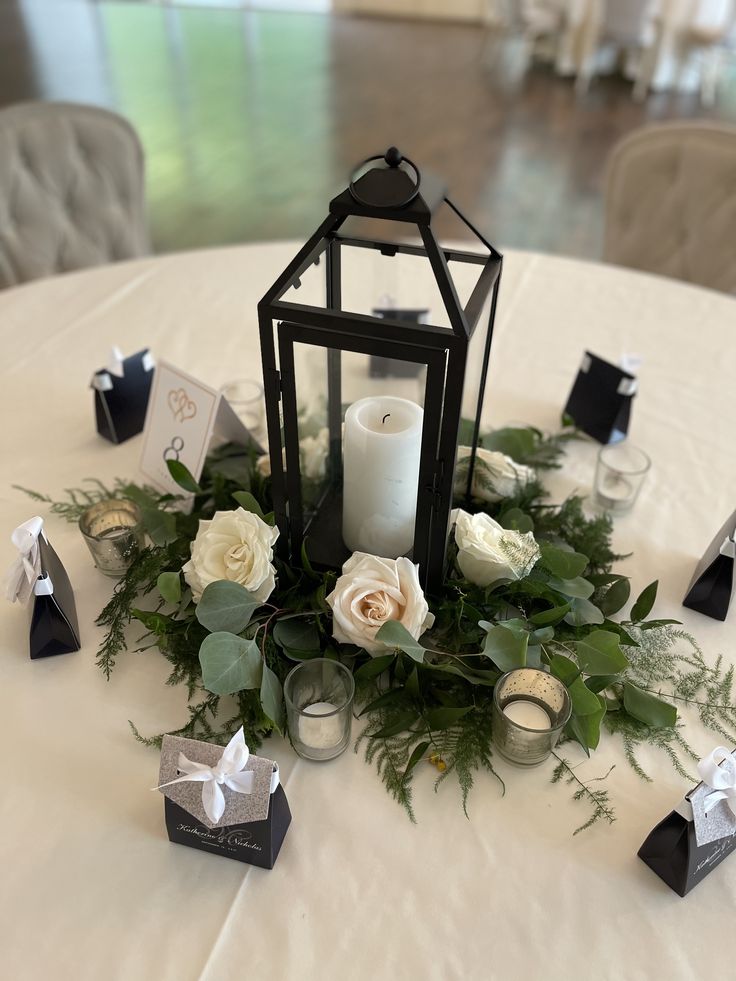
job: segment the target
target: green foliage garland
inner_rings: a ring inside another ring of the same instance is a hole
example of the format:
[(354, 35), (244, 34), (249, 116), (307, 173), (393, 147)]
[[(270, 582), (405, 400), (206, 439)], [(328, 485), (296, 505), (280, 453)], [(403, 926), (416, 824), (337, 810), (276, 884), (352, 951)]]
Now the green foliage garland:
[[(177, 509), (173, 496), (118, 480), (112, 489), (92, 480), (59, 503), (33, 491), (24, 491), (70, 521), (90, 504), (110, 496), (129, 497), (141, 507), (150, 544), (133, 563), (96, 621), (107, 630), (96, 661), (109, 679), (117, 658), (128, 648), (128, 625), (135, 620), (146, 630), (136, 650), (156, 647), (172, 666), (167, 684), (186, 686), (189, 717), (176, 734), (224, 743), (241, 724), (253, 750), (274, 731), (283, 731), (282, 683), (296, 662), (319, 656), (339, 659), (354, 671), (359, 709), (366, 724), (357, 742), (395, 800), (413, 817), (412, 780), (416, 767), (428, 763), (436, 768), (438, 785), (454, 774), (465, 810), (478, 771), (486, 770), (504, 787), (493, 765), (491, 711), (493, 687), (503, 671), (526, 665), (546, 668), (568, 685), (574, 710), (562, 742), (577, 742), (589, 756), (604, 733), (621, 738), (626, 759), (642, 779), (649, 780), (635, 753), (643, 741), (657, 746), (680, 774), (687, 776), (686, 763), (696, 758), (682, 734), (675, 704), (695, 706), (703, 725), (736, 743), (736, 710), (733, 667), (724, 671), (720, 658), (710, 667), (695, 641), (673, 621), (650, 619), (658, 585), (652, 582), (635, 601), (626, 619), (615, 619), (630, 601), (630, 580), (612, 571), (616, 557), (610, 545), (611, 525), (607, 516), (587, 518), (578, 495), (552, 506), (538, 476), (542, 469), (558, 466), (570, 431), (550, 438), (535, 429), (508, 428), (484, 436), (482, 446), (510, 454), (518, 463), (533, 467), (537, 475), (494, 504), (479, 500), (462, 504), (470, 512), (484, 510), (506, 528), (535, 534), (542, 556), (526, 578), (479, 588), (463, 579), (455, 562), (457, 550), (451, 542), (447, 578), (439, 595), (427, 597), (436, 623), (418, 642), (398, 623), (386, 623), (377, 636), (387, 644), (387, 654), (371, 657), (361, 649), (334, 641), (327, 598), (337, 574), (317, 572), (310, 566), (308, 541), (298, 567), (276, 558), (277, 588), (264, 604), (237, 584), (225, 581), (210, 584), (196, 605), (181, 573), (201, 519), (240, 506), (273, 524), (269, 481), (258, 473), (253, 456), (227, 445), (209, 457), (199, 483), (182, 467), (171, 475), (196, 497), (190, 514)], [(565, 755), (556, 753), (552, 781), (570, 784), (574, 798), (587, 804), (591, 815), (578, 830), (615, 818), (607, 790), (580, 780)], [(489, 469), (477, 484), (486, 498), (493, 489)], [(131, 722), (136, 739), (157, 746), (162, 736), (142, 736)]]

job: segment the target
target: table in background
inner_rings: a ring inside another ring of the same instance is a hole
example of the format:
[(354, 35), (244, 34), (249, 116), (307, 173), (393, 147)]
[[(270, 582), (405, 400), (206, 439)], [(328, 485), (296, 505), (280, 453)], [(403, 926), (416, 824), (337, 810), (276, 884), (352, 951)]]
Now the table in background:
[[(390, 799), (369, 767), (351, 752), (326, 765), (299, 761), (281, 739), (269, 740), (261, 752), (278, 759), (294, 819), (274, 871), (258, 870), (167, 842), (157, 781), (158, 753), (134, 743), (127, 720), (154, 734), (185, 722), (184, 689), (166, 687), (167, 664), (155, 651), (124, 655), (108, 684), (93, 663), (101, 631), (92, 625), (112, 586), (93, 567), (77, 528), (50, 516), (46, 526), (75, 587), (83, 644), (81, 652), (37, 662), (27, 659), (27, 613), (16, 607), (2, 607), (0, 734), (3, 743), (2, 868), (3, 975), (9, 978), (139, 981), (374, 977), (398, 979), (667, 978), (673, 981), (724, 974), (728, 917), (736, 899), (736, 859), (728, 861), (683, 901), (635, 857), (639, 844), (687, 788), (662, 757), (646, 748), (640, 755), (656, 782), (646, 785), (628, 769), (619, 745), (611, 739), (589, 762), (571, 745), (564, 752), (590, 778), (617, 764), (607, 783), (619, 820), (571, 837), (587, 813), (565, 787), (549, 785), (551, 765), (525, 772), (497, 762), (507, 795), (488, 774), (479, 774), (466, 821), (452, 780), (433, 793), (433, 768), (420, 769), (415, 778), (416, 827)], [(553, 430), (585, 347), (615, 362), (625, 352), (643, 357), (630, 437), (653, 457), (653, 469), (634, 513), (617, 520), (613, 542), (619, 552), (635, 552), (620, 568), (632, 577), (634, 594), (656, 577), (661, 583), (657, 615), (681, 618), (711, 656), (733, 657), (735, 614), (723, 625), (683, 609), (680, 603), (696, 561), (734, 504), (736, 301), (726, 296), (634, 272), (539, 255), (510, 253), (506, 259), (487, 396), (488, 423), (522, 420)], [(38, 508), (9, 485), (16, 483), (57, 495), (86, 477), (136, 477), (141, 438), (113, 447), (95, 435), (89, 380), (113, 343), (130, 353), (145, 346), (216, 387), (235, 375), (260, 375), (255, 303), (298, 247), (277, 243), (148, 259), (43, 281), (0, 294), (1, 387), (4, 411), (0, 489), (0, 565), (11, 563), (9, 532)], [(554, 499), (590, 488), (597, 446), (582, 442), (571, 447), (564, 470), (550, 481)], [(694, 724), (688, 733), (696, 750), (704, 755), (719, 739)], [(371, 279), (354, 284), (365, 302), (375, 302)]]

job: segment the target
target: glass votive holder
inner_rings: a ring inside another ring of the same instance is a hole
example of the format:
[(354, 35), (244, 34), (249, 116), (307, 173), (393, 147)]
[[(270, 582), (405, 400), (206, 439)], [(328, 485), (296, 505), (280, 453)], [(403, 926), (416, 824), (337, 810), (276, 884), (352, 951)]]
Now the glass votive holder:
[(599, 452), (595, 477), (593, 500), (598, 507), (613, 513), (625, 513), (633, 507), (650, 466), (651, 462), (646, 453), (626, 441), (615, 445), (602, 447)]
[(248, 379), (235, 379), (223, 385), (220, 390), (235, 412), (252, 435), (259, 441), (263, 439), (265, 434), (265, 409), (264, 388), (260, 382)]
[(324, 658), (316, 658), (301, 663), (292, 669), (284, 682), (284, 692), (289, 733), (295, 750), (301, 757), (311, 760), (329, 760), (343, 753), (350, 741), (354, 692), (355, 688), (352, 672), (338, 661)]
[(494, 746), (505, 759), (518, 765), (531, 766), (541, 763), (550, 755), (571, 715), (572, 705), (567, 687), (558, 679), (546, 671), (535, 668), (518, 668), (503, 674), (494, 689), (492, 720), (492, 734)]
[(113, 577), (122, 577), (139, 553), (145, 542), (141, 512), (137, 505), (131, 501), (120, 499), (111, 499), (102, 501), (88, 508), (79, 519), (79, 527), (98, 569), (106, 575)]

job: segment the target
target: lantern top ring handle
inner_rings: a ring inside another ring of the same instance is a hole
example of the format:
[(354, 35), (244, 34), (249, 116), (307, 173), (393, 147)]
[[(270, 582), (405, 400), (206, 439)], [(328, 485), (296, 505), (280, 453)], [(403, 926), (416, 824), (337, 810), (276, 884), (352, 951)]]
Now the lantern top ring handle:
[[(393, 203), (393, 207), (404, 207), (414, 200), (418, 194), (421, 183), (421, 175), (418, 167), (408, 158), (402, 155), (398, 149), (392, 146), (385, 153), (369, 157), (356, 167), (353, 173), (356, 173), (367, 165), (375, 161), (385, 162), (389, 168), (398, 168), (402, 163), (408, 165), (414, 173), (414, 186), (405, 199)], [(348, 190), (355, 201), (367, 207), (376, 207), (375, 203), (362, 198), (355, 188), (355, 178), (352, 176)]]

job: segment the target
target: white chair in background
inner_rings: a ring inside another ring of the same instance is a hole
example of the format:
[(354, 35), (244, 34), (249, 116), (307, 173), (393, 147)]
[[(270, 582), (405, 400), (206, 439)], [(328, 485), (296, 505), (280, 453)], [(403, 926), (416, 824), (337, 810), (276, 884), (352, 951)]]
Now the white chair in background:
[(0, 110), (0, 289), (45, 276), (145, 254), (148, 249), (144, 196), (144, 159), (141, 144), (133, 128), (122, 117), (103, 109), (84, 105), (39, 102), (19, 104)]
[(710, 106), (715, 103), (724, 67), (729, 56), (736, 47), (736, 0), (718, 0), (717, 4), (711, 1), (711, 8), (698, 8), (685, 33), (684, 42), (688, 47), (697, 51), (700, 56), (700, 92), (702, 104)]
[(587, 7), (580, 31), (576, 88), (578, 94), (585, 94), (596, 71), (598, 54), (604, 45), (613, 45), (620, 51), (637, 54), (641, 59), (637, 75), (644, 86), (649, 87), (649, 80), (642, 77), (641, 71), (651, 69), (651, 63), (641, 55), (655, 45), (657, 39), (655, 20), (656, 0), (586, 0)]
[(605, 226), (604, 259), (609, 262), (677, 278), (728, 292), (736, 292), (736, 250), (733, 245), (736, 217), (736, 127), (699, 121), (658, 123), (641, 127), (618, 143), (609, 157), (605, 200)]

